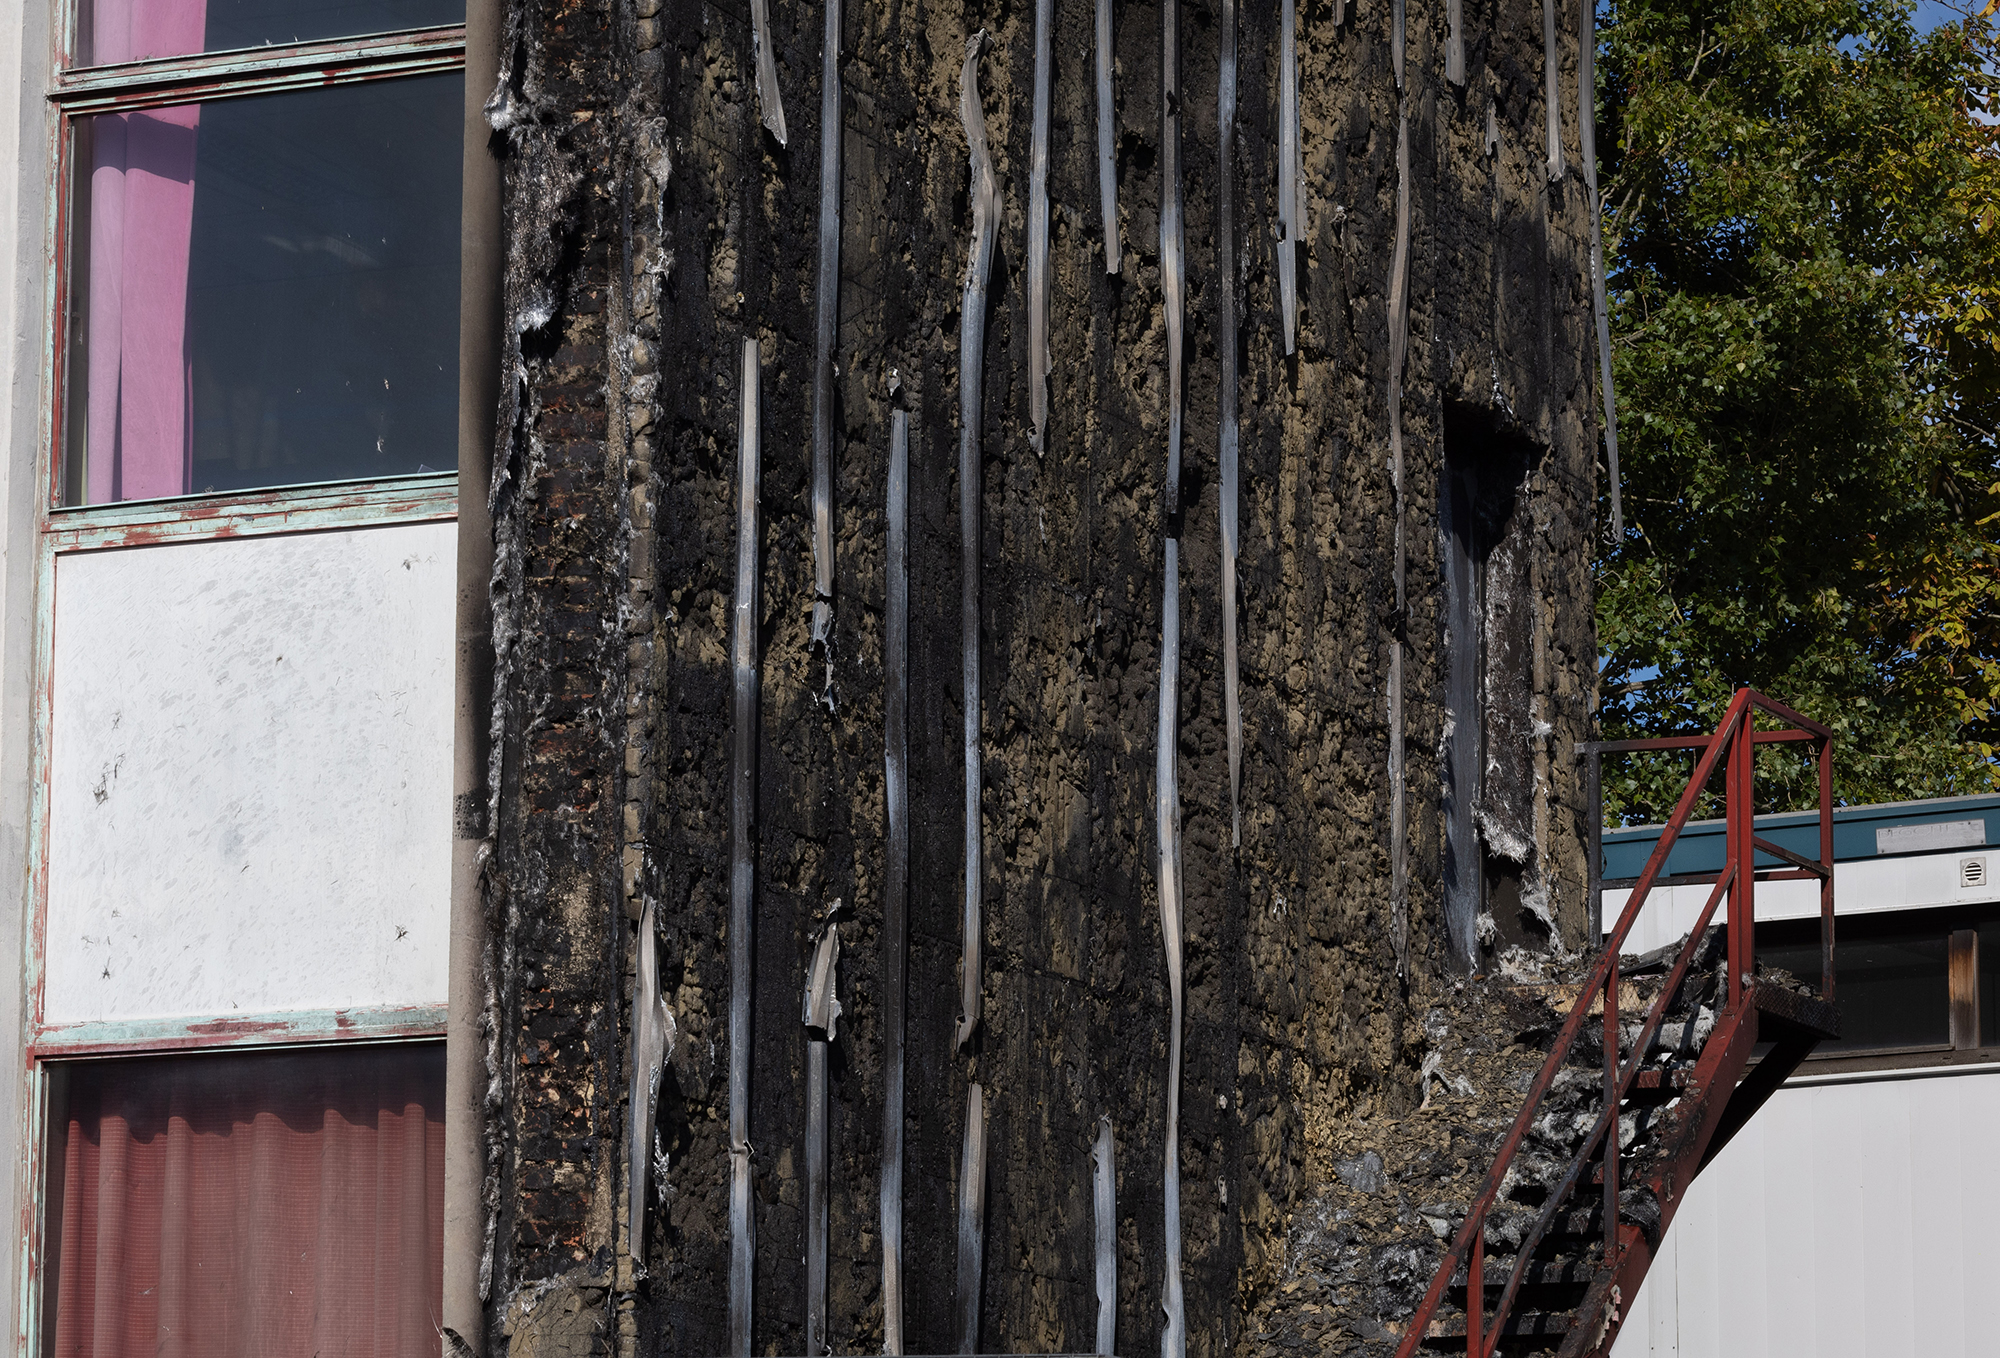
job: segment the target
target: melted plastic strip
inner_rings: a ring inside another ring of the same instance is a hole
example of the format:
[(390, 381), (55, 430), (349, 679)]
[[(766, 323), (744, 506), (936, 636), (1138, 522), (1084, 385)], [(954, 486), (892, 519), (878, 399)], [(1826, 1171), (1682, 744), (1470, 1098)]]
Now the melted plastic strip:
[[(807, 1032), (806, 1159), (807, 1300), (805, 1332), (806, 1354), (817, 1355), (827, 1352), (826, 1331), (828, 1247), (828, 1050), (841, 1010), (836, 991), (836, 973), (839, 951), (837, 924), (829, 922), (820, 936), (809, 971), (802, 1007), (802, 1021)], [(829, 913), (839, 911), (838, 900)]]
[(980, 1295), (983, 1276), (983, 1247), (986, 1181), (986, 1120), (982, 1086), (975, 1081), (968, 1086), (958, 1199), (958, 1223), (956, 1291), (957, 1355), (977, 1354), (980, 1323)]
[(1101, 212), (1107, 275), (1119, 274), (1121, 261), (1117, 208), (1113, 83), (1113, 59), (1112, 0), (1096, 0), (1096, 54), (1097, 130)]
[(821, 648), (826, 664), (825, 702), (832, 705), (832, 612), (834, 567), (832, 538), (833, 376), (837, 330), (841, 247), (842, 87), (839, 61), (843, 0), (826, 0), (823, 51), (821, 128), (821, 174), (818, 213), (818, 273), (816, 281), (816, 335), (812, 421), (814, 597), (810, 644)]
[(737, 568), (732, 654), (734, 676), (731, 911), (729, 935), (731, 976), (729, 1011), (729, 1100), (731, 1179), (730, 1206), (729, 1341), (732, 1358), (748, 1358), (751, 1346), (752, 1293), (755, 1251), (749, 1123), (751, 1062), (753, 862), (758, 687), (757, 654), (760, 468), (760, 353), (755, 338), (745, 338), (742, 349)]
[(964, 901), (961, 976), (961, 1015), (955, 1032), (955, 1047), (966, 1047), (978, 1027), (981, 1017), (983, 848), (981, 805), (982, 778), (980, 661), (981, 461), (983, 354), (988, 282), (994, 255), (998, 196), (978, 87), (978, 61), (989, 40), (983, 28), (967, 40), (961, 79), (960, 114), (969, 146), (973, 227), (962, 305), (960, 356), (960, 493), (963, 589), (961, 622), (963, 663), (965, 799)]
[(1392, 939), (1399, 975), (1408, 974), (1408, 898), (1406, 776), (1404, 745), (1404, 663), (1407, 597), (1406, 560), (1406, 506), (1402, 425), (1403, 377), (1408, 345), (1408, 263), (1410, 235), (1408, 117), (1406, 108), (1399, 113), (1395, 239), (1389, 294), (1390, 349), (1389, 360), (1389, 418), (1392, 491), (1395, 505), (1393, 580), (1395, 605), (1387, 707), (1389, 745)]
[(769, 0), (750, 0), (757, 73), (757, 92), (762, 123), (781, 147), (787, 144), (786, 123), (770, 45)]
[(909, 837), (907, 791), (907, 647), (908, 625), (907, 550), (908, 415), (904, 410), (892, 411), (892, 434), (887, 486), (887, 581), (884, 636), (886, 856), (884, 898), (883, 1016), (885, 1078), (880, 1210), (884, 1309), (884, 1354), (903, 1354), (901, 1273), (905, 1002), (907, 970), (907, 900)]
[(666, 1061), (671, 1057), (677, 1034), (675, 1021), (659, 987), (656, 945), (656, 905), (650, 897), (644, 903), (635, 946), (637, 950), (632, 1019), (633, 1071), (629, 1104), (628, 1215), (628, 1251), (643, 1274), (646, 1204), (650, 1170), (653, 1162), (658, 1095)]
[(1218, 92), (1218, 271), (1220, 282), (1219, 498), (1223, 611), (1224, 691), (1233, 848), (1240, 846), (1241, 721), (1237, 648), (1237, 591), (1236, 568), (1238, 523), (1239, 387), (1238, 360), (1239, 305), (1235, 247), (1234, 179), (1234, 125), (1237, 93), (1236, 0), (1222, 0)]
[(1027, 284), (1028, 293), (1031, 443), (1038, 453), (1046, 452), (1046, 428), (1049, 414), (1051, 359), (1049, 339), (1050, 261), (1048, 177), (1053, 0), (1035, 0), (1035, 46), (1028, 235)]
[[(1547, 173), (1551, 181), (1560, 180), (1566, 171), (1560, 131), (1559, 57), (1557, 43), (1556, 0), (1543, 0), (1545, 51), (1545, 100), (1547, 151)], [(1591, 0), (1580, 0), (1587, 5)]]
[(1295, 0), (1282, 0), (1279, 87), (1278, 215), (1280, 234), (1277, 265), (1285, 351), (1288, 356), (1296, 352), (1297, 309), (1297, 244), (1300, 228), (1299, 197), (1301, 172), (1297, 72)]
[(1164, 1194), (1165, 1277), (1163, 1300), (1166, 1322), (1161, 1335), (1161, 1358), (1185, 1358), (1185, 1332), (1178, 1154), (1178, 1121), (1182, 1051), (1183, 1003), (1181, 854), (1181, 820), (1177, 765), (1178, 685), (1180, 646), (1178, 540), (1169, 536), (1165, 543), (1159, 712), (1156, 739), (1156, 787), (1157, 873), (1162, 932), (1169, 981), (1171, 1030), (1163, 1178)]
[(1462, 0), (1448, 0), (1447, 7), (1448, 36), (1446, 54), (1446, 79), (1453, 84), (1463, 86), (1465, 82)]
[(1613, 543), (1622, 542), (1623, 532), (1617, 422), (1602, 247), (1601, 204), (1598, 185), (1594, 136), (1595, 58), (1595, 0), (1580, 0), (1581, 15), (1579, 40), (1578, 115), (1581, 159), (1590, 208), (1590, 262), (1604, 420), (1609, 500)]
[(1162, 0), (1162, 203), (1160, 222), (1161, 285), (1167, 337), (1169, 384), (1169, 451), (1164, 514), (1170, 521), (1178, 517), (1184, 406), (1185, 252), (1181, 172), (1178, 16), (1180, 0)]
[(1111, 1119), (1101, 1115), (1097, 1139), (1093, 1149), (1093, 1191), (1095, 1230), (1095, 1272), (1097, 1315), (1095, 1354), (1108, 1358), (1115, 1353), (1117, 1282), (1116, 1249), (1115, 1148)]

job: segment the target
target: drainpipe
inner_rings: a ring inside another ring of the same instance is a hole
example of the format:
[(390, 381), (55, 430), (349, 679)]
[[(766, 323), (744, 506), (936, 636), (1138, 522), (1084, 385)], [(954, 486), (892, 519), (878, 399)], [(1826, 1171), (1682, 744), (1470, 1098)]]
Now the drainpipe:
[(444, 1354), (484, 1353), (486, 1345), (478, 1276), (486, 1229), (482, 1204), (485, 1068), (483, 1031), (485, 919), (479, 877), (490, 801), (487, 774), (493, 679), (490, 586), (494, 549), (488, 501), (498, 382), (502, 266), (500, 172), (482, 107), (497, 78), (503, 0), (471, 0), (467, 8), (463, 179), (453, 766), (453, 827), (447, 1039), (443, 1277)]

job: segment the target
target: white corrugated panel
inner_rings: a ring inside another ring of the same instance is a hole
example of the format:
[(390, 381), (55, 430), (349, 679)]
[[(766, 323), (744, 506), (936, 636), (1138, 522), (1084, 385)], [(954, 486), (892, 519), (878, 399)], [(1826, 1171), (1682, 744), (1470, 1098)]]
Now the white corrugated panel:
[(1613, 1351), (1616, 1358), (1976, 1358), (2000, 1351), (2000, 1090), (2000, 1071), (1785, 1087), (1692, 1185)]

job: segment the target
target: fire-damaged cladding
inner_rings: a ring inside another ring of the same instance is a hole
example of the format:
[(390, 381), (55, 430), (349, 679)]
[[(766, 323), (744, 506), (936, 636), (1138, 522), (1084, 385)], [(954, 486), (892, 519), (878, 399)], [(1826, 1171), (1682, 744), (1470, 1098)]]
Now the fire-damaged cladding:
[(1256, 1353), (1295, 1306), (1293, 1224), (1329, 1183), (1352, 1126), (1417, 1105), (1430, 994), (1513, 944), (1574, 947), (1585, 930), (1578, 763), (1594, 675), (1587, 569), (1597, 496), (1589, 193), (1579, 163), (1578, 16), (1545, 24), (1542, 0), (1244, 6), (1199, 0), (707, 5), (699, 0), (517, 0), (488, 117), (505, 166), (507, 331), (494, 485), (494, 804), (489, 855), (486, 1353), (1121, 1352)]

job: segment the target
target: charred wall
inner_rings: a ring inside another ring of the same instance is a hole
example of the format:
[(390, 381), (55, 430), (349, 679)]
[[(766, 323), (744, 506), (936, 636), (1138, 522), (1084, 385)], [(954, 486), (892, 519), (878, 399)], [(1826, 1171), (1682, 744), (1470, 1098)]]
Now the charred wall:
[[(1119, 1349), (1158, 1347), (1167, 987), (1152, 857), (1154, 726), (1159, 700), (1166, 361), (1158, 257), (1161, 11), (1122, 4), (1116, 14), (1120, 276), (1106, 276), (1099, 228), (1090, 0), (1057, 0), (1050, 193), (1055, 354), (1048, 448), (1029, 446), (1024, 286), (1033, 7), (963, 0), (848, 5), (845, 78), (832, 678), (809, 641), (813, 596), (810, 483), (821, 9), (773, 0), (771, 37), (790, 131), (782, 147), (759, 127), (749, 7), (700, 0), (513, 0), (504, 79), (489, 109), (505, 158), (508, 238), (505, 400), (495, 461), (496, 788), (485, 888), (490, 903), (489, 1352), (724, 1353), (728, 1239), (730, 602), (739, 345), (759, 340), (763, 361), (762, 656), (751, 1140), (756, 1154), (757, 1309), (753, 1348), (796, 1353), (802, 1342), (804, 1035), (799, 1018), (810, 936), (835, 897), (847, 903), (840, 990), (847, 1013), (834, 1046), (830, 1343), (837, 1352), (880, 1349), (882, 610), (889, 412), (910, 415), (910, 790), (912, 807), (904, 1252), (912, 1352), (952, 1348), (955, 1201), (964, 1091), (970, 1078), (988, 1090), (989, 1178), (981, 1345), (998, 1352), (1088, 1349), (1095, 1313), (1089, 1150), (1100, 1113), (1118, 1140)], [(1331, 1179), (1339, 1129), (1414, 1101), (1422, 999), (1455, 961), (1443, 926), (1439, 759), (1450, 720), (1439, 526), (1445, 443), (1454, 427), (1490, 427), (1523, 453), (1506, 630), (1520, 650), (1518, 695), (1497, 758), (1523, 840), (1520, 878), (1567, 947), (1584, 929), (1578, 777), (1595, 664), (1586, 568), (1594, 519), (1586, 209), (1576, 178), (1551, 182), (1543, 158), (1542, 11), (1536, 0), (1464, 0), (1467, 83), (1443, 80), (1444, 4), (1409, 6), (1407, 91), (1391, 75), (1388, 4), (1306, 5), (1300, 10), (1305, 224), (1300, 353), (1287, 358), (1275, 310), (1277, 7), (1247, 7), (1240, 24), (1236, 254), (1242, 268), (1241, 651), (1245, 734), (1241, 849), (1232, 850), (1222, 697), (1216, 421), (1217, 8), (1196, 0), (1182, 8), (1184, 194), (1189, 224), (1180, 723), (1188, 990), (1180, 1149), (1190, 1351), (1258, 1351), (1244, 1322), (1284, 1275), (1291, 1212)], [(962, 772), (956, 338), (969, 226), (965, 140), (956, 113), (964, 40), (979, 27), (994, 45), (981, 64), (1003, 206), (983, 376), (985, 1023), (970, 1051), (952, 1049), (957, 1014)], [(624, 1228), (625, 1026), (641, 904), (659, 911), (661, 983), (678, 1032), (660, 1102), (664, 1172), (645, 1237), (629, 1255)], [(1409, 609), (1392, 592), (1396, 511), (1385, 459), (1398, 99), (1407, 100), (1412, 146), (1410, 348), (1404, 402)], [(1413, 962), (1400, 979), (1391, 940), (1387, 656), (1406, 637)], [(1561, 40), (1564, 142), (1576, 157), (1573, 18)]]

